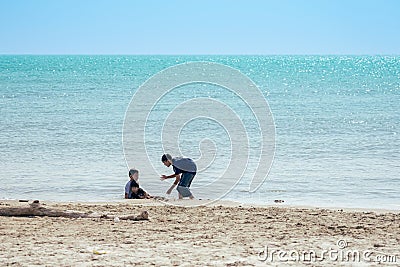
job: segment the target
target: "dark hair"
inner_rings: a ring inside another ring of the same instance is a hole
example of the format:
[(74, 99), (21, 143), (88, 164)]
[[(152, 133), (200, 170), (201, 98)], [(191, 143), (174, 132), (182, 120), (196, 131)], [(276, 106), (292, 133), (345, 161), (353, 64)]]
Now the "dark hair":
[(165, 162), (169, 160), (173, 160), (172, 159), (171, 155), (167, 154), (163, 154), (161, 160), (163, 162)]
[(139, 188), (139, 184), (134, 180), (132, 180), (130, 184), (130, 188), (135, 187)]
[(138, 170), (134, 169), (130, 169), (128, 173), (128, 176), (135, 175), (133, 174), (140, 172)]

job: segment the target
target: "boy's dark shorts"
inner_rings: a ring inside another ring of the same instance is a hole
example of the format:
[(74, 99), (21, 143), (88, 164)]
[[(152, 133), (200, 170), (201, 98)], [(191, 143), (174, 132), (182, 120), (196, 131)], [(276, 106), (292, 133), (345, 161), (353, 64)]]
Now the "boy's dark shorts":
[(195, 175), (194, 173), (182, 173), (180, 181), (178, 185), (177, 190), (183, 197), (190, 197), (192, 194), (189, 189), (190, 186), (193, 179)]

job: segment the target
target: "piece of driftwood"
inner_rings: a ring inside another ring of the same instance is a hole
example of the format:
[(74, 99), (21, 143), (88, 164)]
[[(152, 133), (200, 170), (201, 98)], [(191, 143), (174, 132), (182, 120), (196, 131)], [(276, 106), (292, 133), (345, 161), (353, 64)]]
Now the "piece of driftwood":
[(65, 211), (46, 208), (41, 206), (37, 203), (33, 203), (26, 207), (0, 207), (0, 216), (24, 217), (37, 216), (57, 217), (76, 218), (92, 218), (113, 219), (117, 218), (120, 220), (132, 220), (136, 221), (143, 220), (148, 220), (148, 211), (143, 211), (137, 216), (133, 215), (129, 215), (117, 216), (105, 214), (87, 213), (72, 211)]

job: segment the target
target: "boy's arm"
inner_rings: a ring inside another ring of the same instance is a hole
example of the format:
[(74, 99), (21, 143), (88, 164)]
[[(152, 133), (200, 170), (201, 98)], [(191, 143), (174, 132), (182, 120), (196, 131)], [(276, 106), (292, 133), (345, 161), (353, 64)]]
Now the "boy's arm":
[(128, 182), (125, 187), (125, 199), (128, 199), (129, 193), (129, 188), (130, 190), (129, 183), (130, 182)]
[(180, 180), (180, 175), (178, 175), (180, 174), (176, 175), (176, 179), (175, 181), (167, 191), (166, 194), (171, 194), (172, 190), (174, 189), (177, 184), (178, 186), (178, 184)]
[(176, 178), (181, 174), (174, 174), (170, 175), (166, 176), (168, 175), (162, 175), (160, 178), (160, 180), (163, 180), (171, 178)]

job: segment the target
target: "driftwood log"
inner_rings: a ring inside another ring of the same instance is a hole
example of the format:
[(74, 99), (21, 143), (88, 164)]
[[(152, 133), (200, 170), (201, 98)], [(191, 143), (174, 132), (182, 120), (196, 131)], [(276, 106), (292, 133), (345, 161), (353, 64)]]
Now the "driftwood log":
[(26, 217), (35, 216), (59, 217), (74, 218), (96, 218), (109, 219), (130, 220), (138, 221), (141, 220), (148, 220), (148, 211), (143, 211), (137, 216), (133, 215), (129, 215), (117, 216), (105, 214), (87, 213), (72, 211), (65, 211), (46, 208), (41, 206), (37, 203), (33, 203), (26, 207), (0, 207), (0, 216)]

